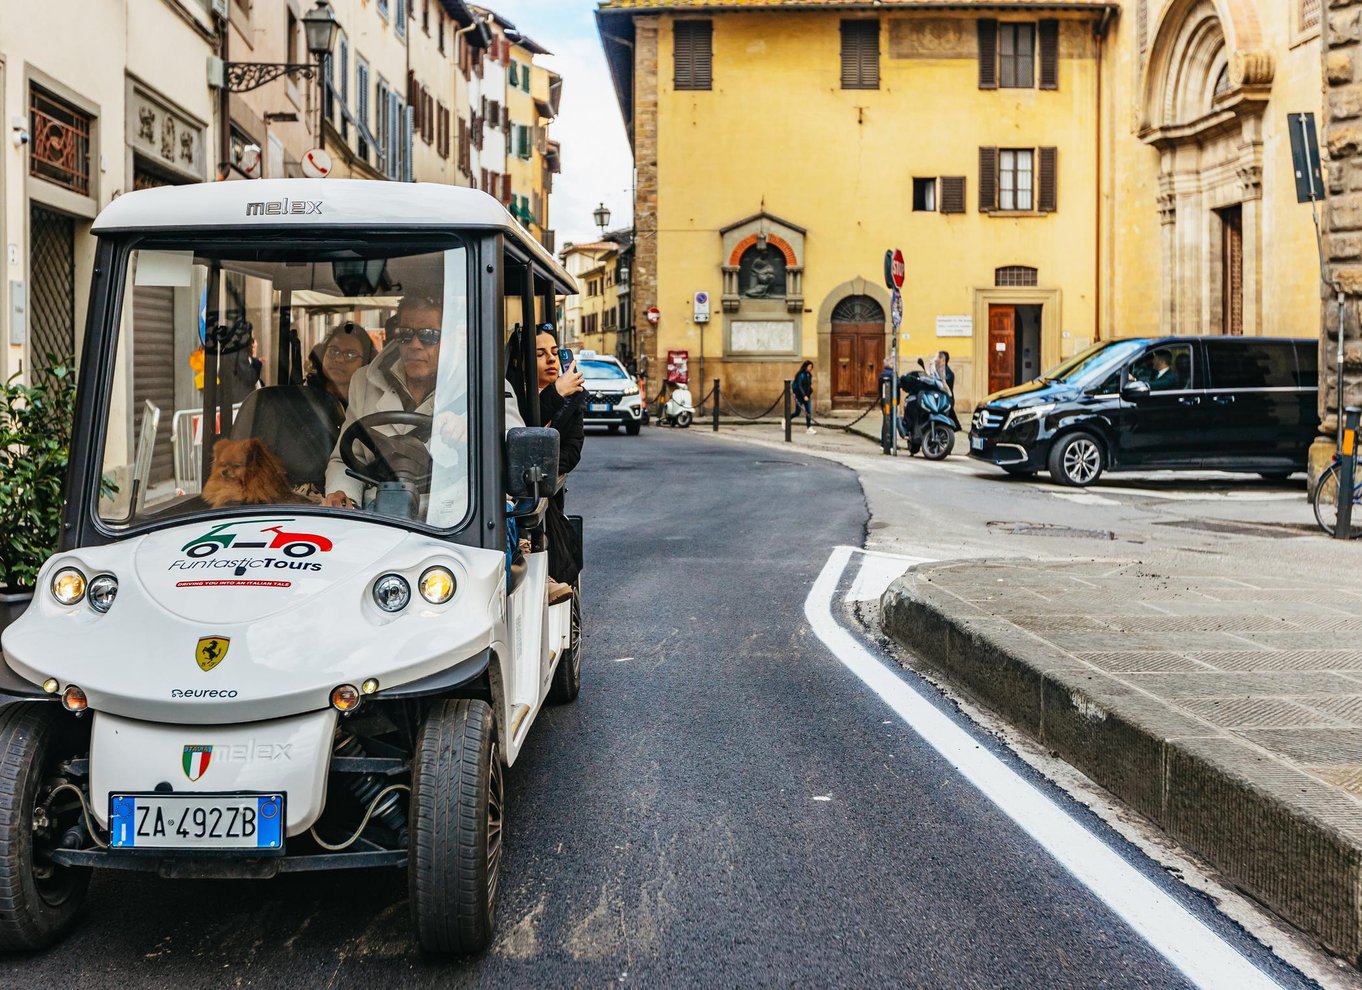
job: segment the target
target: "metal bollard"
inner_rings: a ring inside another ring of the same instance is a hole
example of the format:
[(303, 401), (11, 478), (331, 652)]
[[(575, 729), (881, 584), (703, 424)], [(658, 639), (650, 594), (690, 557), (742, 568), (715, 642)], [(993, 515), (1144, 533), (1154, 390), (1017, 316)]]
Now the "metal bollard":
[(1344, 426), (1339, 464), (1337, 515), (1335, 538), (1345, 540), (1352, 539), (1352, 512), (1356, 480), (1356, 436), (1362, 414), (1362, 408), (1350, 406), (1344, 410)]
[(791, 379), (784, 380), (783, 399), (784, 437), (785, 442), (791, 442), (791, 419), (792, 415), (791, 396)]
[(713, 379), (713, 394), (714, 404), (712, 414), (712, 432), (719, 432), (719, 421), (721, 390), (721, 386), (720, 379)]
[(880, 387), (880, 401), (882, 409), (881, 441), (882, 453), (888, 455), (892, 453), (893, 444), (894, 414), (893, 394), (896, 384), (892, 378), (882, 376), (879, 381)]

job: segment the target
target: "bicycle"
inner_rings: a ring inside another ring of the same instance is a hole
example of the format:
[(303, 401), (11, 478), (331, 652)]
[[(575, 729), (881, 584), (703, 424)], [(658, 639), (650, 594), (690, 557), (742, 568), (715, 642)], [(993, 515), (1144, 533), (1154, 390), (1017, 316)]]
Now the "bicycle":
[[(1340, 460), (1336, 454), (1334, 460), (1317, 481), (1312, 496), (1312, 503), (1316, 519), (1320, 527), (1331, 537), (1335, 535), (1337, 527), (1337, 517), (1339, 477), (1341, 466)], [(1362, 536), (1362, 472), (1358, 472), (1355, 482), (1352, 500), (1353, 506), (1353, 528), (1351, 538)]]

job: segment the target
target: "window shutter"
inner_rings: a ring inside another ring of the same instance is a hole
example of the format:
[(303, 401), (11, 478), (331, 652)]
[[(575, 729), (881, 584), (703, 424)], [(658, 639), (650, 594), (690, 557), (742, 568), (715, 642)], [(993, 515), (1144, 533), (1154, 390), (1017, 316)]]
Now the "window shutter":
[(941, 178), (940, 212), (944, 214), (964, 214), (966, 210), (966, 178), (962, 176), (948, 176)]
[(979, 152), (979, 212), (991, 212), (997, 209), (998, 193), (998, 167), (999, 155), (997, 147), (980, 147)]
[(1038, 208), (1042, 212), (1055, 212), (1057, 208), (1057, 149), (1053, 147), (1041, 147), (1039, 151)]
[(982, 19), (978, 21), (979, 79), (979, 88), (989, 90), (998, 88), (998, 61), (997, 57), (998, 37), (998, 23), (996, 19)]
[(679, 90), (710, 90), (712, 86), (712, 22), (707, 20), (677, 21), (674, 26), (674, 87)]
[(841, 89), (879, 89), (879, 22), (875, 20), (843, 20), (841, 24)]
[(1040, 20), (1038, 30), (1038, 40), (1040, 67), (1039, 88), (1043, 90), (1058, 90), (1059, 24), (1058, 20)]

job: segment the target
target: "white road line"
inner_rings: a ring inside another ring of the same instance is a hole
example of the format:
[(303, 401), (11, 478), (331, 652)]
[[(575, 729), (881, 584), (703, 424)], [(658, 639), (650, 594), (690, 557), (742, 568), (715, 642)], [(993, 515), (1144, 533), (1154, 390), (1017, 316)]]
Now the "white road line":
[(931, 562), (931, 558), (909, 557), (878, 553), (864, 555), (857, 575), (846, 597), (853, 601), (878, 601), (890, 584), (914, 564)]
[(1050, 495), (1055, 498), (1080, 504), (1108, 506), (1119, 506), (1123, 504), (1117, 499), (1087, 492), (1063, 492), (1051, 491)]
[(1211, 990), (1243, 990), (1278, 987), (1277, 983), (1032, 785), (974, 739), (863, 646), (834, 619), (832, 607), (838, 584), (856, 548), (844, 546), (835, 549), (806, 598), (805, 614), (812, 628), (833, 655), (894, 710), (910, 727), (1088, 889), (1197, 986)]

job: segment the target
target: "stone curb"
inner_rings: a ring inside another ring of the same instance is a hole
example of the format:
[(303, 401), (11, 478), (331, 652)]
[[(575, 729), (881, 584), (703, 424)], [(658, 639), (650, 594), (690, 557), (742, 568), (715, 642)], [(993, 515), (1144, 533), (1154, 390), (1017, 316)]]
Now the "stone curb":
[(880, 600), (885, 632), (972, 698), (1001, 715), (1150, 819), (1182, 846), (1205, 859), (1241, 890), (1355, 965), (1362, 953), (1362, 817), (1355, 807), (1342, 806), (1335, 791), (1273, 755), (1136, 690), (1004, 620), (987, 614), (932, 583), (933, 575), (955, 567), (989, 567), (987, 560), (964, 563), (919, 565), (894, 582)]

